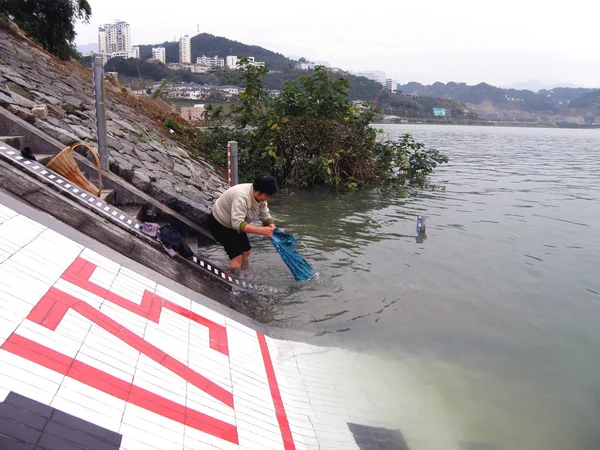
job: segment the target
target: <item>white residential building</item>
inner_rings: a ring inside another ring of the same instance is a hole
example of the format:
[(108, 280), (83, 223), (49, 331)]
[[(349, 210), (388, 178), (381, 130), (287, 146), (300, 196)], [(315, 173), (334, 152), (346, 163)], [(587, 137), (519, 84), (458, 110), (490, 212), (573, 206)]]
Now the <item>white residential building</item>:
[(212, 68), (224, 67), (225, 65), (225, 59), (221, 58), (216, 55), (213, 57), (208, 57), (204, 55), (201, 56), (203, 57), (198, 57), (196, 60), (196, 64), (207, 67)]
[(101, 54), (107, 54), (108, 52), (107, 42), (106, 31), (103, 27), (100, 27), (98, 31), (98, 52)]
[(397, 93), (397, 89), (398, 81), (395, 79), (386, 79), (385, 89), (389, 92), (392, 93)]
[(228, 69), (235, 70), (239, 67), (237, 67), (238, 58), (237, 56), (233, 56), (231, 55), (226, 57), (226, 66)]
[(296, 64), (296, 69), (299, 70), (303, 70), (307, 71), (310, 70), (314, 70), (315, 66), (315, 63), (311, 62), (300, 62)]
[(166, 64), (166, 55), (165, 48), (163, 47), (159, 47), (155, 48), (152, 48), (152, 58), (156, 59), (163, 63), (164, 64)]
[(168, 67), (173, 70), (185, 70), (192, 71), (194, 65), (190, 63), (168, 63), (167, 66)]
[(139, 58), (139, 47), (132, 47), (131, 43), (130, 28), (129, 24), (123, 21), (118, 20), (114, 23), (100, 26), (98, 30), (98, 49), (99, 53), (105, 56), (105, 59), (117, 57), (130, 58)]
[(128, 59), (129, 58), (136, 58), (136, 52), (132, 49), (128, 51), (122, 51), (112, 52), (107, 56), (111, 58), (120, 57)]
[(199, 64), (193, 64), (191, 68), (191, 72), (195, 73), (206, 74), (204, 73), (209, 73), (213, 70), (215, 70), (211, 67), (206, 66)]
[(350, 72), (357, 76), (362, 76), (370, 80), (375, 81), (385, 86), (385, 81), (384, 77), (383, 80), (380, 73), (372, 72)]
[(129, 24), (123, 21), (116, 20), (116, 23), (103, 25), (99, 27), (98, 37), (99, 43), (99, 52), (111, 54), (114, 53), (130, 52), (132, 49), (131, 43), (130, 28)]
[[(235, 70), (239, 69), (239, 65), (238, 64), (241, 58), (242, 57), (235, 56), (231, 56), (231, 55), (226, 57), (226, 67), (231, 70)], [(260, 67), (264, 67), (265, 66), (265, 62), (257, 62), (254, 57), (245, 57), (247, 58), (249, 62), (248, 64), (254, 66)]]
[(220, 91), (227, 94), (232, 95), (238, 95), (239, 93), (239, 87), (235, 86), (225, 85), (227, 86), (221, 86), (217, 89)]
[(184, 35), (179, 42), (179, 59), (180, 63), (184, 63), (191, 64), (191, 39), (188, 35)]

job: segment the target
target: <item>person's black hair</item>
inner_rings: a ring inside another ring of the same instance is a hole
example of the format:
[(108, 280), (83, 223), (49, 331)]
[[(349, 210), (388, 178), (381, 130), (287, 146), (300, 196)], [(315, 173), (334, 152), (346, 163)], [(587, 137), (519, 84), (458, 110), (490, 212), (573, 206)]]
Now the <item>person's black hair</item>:
[(260, 175), (254, 180), (253, 185), (254, 190), (259, 192), (264, 193), (270, 196), (274, 195), (278, 190), (277, 181), (273, 176), (265, 175)]

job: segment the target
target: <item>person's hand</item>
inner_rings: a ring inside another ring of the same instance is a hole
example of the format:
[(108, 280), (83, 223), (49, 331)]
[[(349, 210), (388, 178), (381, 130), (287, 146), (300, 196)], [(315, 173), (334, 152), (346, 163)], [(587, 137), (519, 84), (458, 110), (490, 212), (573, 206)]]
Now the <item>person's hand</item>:
[(273, 223), (268, 225), (266, 225), (270, 228), (275, 229), (276, 227), (277, 226)]
[(263, 227), (262, 228), (263, 232), (261, 233), (266, 237), (272, 237), (274, 230), (275, 227), (265, 226)]

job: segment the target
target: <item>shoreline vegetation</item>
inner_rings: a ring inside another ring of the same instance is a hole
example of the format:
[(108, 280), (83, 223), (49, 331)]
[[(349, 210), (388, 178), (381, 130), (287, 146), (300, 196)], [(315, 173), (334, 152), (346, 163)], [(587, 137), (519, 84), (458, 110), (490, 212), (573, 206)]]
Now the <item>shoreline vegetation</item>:
[[(400, 124), (451, 125), (482, 126), (511, 127), (554, 128), (583, 129), (600, 129), (600, 123), (596, 124), (580, 124), (569, 122), (558, 122), (554, 124), (528, 121), (501, 121), (445, 118), (441, 119), (431, 118), (409, 117), (401, 117), (397, 119), (389, 120), (382, 119), (381, 116), (376, 114), (372, 123), (378, 125)], [(213, 107), (221, 107), (226, 118), (225, 122), (233, 123), (227, 119), (231, 114), (233, 106), (240, 102), (234, 101), (224, 101), (177, 99), (164, 98), (165, 102), (174, 108), (175, 112), (179, 115), (181, 107), (186, 106), (192, 106), (199, 103)]]
[(200, 148), (210, 151), (213, 162), (224, 167), (227, 163), (226, 144), (233, 139), (239, 144), (239, 173), (243, 174), (241, 182), (251, 180), (258, 175), (268, 173), (276, 177), (282, 186), (299, 187), (326, 185), (352, 190), (364, 187), (388, 184), (402, 185), (408, 182), (424, 182), (437, 166), (448, 162), (448, 157), (433, 149), (429, 149), (407, 133), (395, 142), (378, 136), (378, 130), (372, 126), (378, 110), (368, 103), (358, 105), (350, 101), (348, 94), (350, 87), (348, 80), (343, 77), (330, 77), (325, 66), (317, 66), (312, 74), (302, 76), (296, 81), (288, 81), (278, 96), (272, 96), (263, 83), (268, 68), (248, 64), (249, 60), (243, 59), (239, 62), (243, 89), (239, 102), (231, 104), (230, 113), (226, 118), (222, 104), (206, 106), (204, 127), (201, 131), (192, 125), (184, 126), (178, 121), (167, 120), (164, 125), (178, 134), (187, 134), (198, 142)]

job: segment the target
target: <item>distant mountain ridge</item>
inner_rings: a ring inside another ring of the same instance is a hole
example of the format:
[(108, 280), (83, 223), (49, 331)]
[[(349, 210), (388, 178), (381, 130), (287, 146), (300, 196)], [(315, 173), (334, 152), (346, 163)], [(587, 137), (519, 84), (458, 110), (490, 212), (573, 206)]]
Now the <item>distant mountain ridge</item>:
[[(429, 85), (413, 82), (398, 85), (399, 95), (388, 95), (382, 96), (383, 88), (381, 84), (363, 77), (345, 73), (332, 73), (332, 76), (347, 76), (352, 87), (349, 94), (351, 100), (375, 101), (381, 107), (387, 106), (407, 112), (412, 108), (421, 115), (430, 109), (432, 105), (419, 104), (425, 102), (412, 96), (420, 96), (443, 100), (451, 100), (467, 105), (469, 109), (483, 115), (497, 115), (498, 111), (508, 118), (511, 111), (527, 117), (548, 116), (571, 114), (573, 108), (578, 108), (577, 114), (586, 116), (600, 114), (600, 89), (576, 87), (555, 87), (551, 89), (542, 89), (536, 92), (528, 89), (503, 88), (484, 83), (473, 85), (455, 82), (444, 83), (438, 82)], [(211, 56), (217, 55), (224, 57), (228, 55), (251, 56), (257, 61), (264, 61), (270, 72), (265, 78), (265, 86), (271, 89), (281, 89), (287, 81), (296, 79), (304, 73), (295, 69), (296, 62), (282, 54), (254, 45), (250, 45), (206, 33), (201, 33), (191, 38), (191, 50), (192, 62), (202, 55)], [(116, 65), (119, 72), (127, 70), (129, 76), (137, 77), (140, 72), (144, 77), (151, 72), (157, 72), (149, 77), (155, 80), (175, 76), (174, 72), (164, 67), (160, 70), (144, 70), (145, 60), (151, 57), (152, 47), (163, 46), (165, 50), (167, 63), (179, 61), (179, 43), (166, 41), (161, 44), (147, 45), (140, 45), (140, 57), (144, 63), (121, 63)], [(189, 73), (182, 80), (221, 84), (234, 82), (218, 74), (202, 75)], [(543, 85), (532, 79), (526, 83), (534, 89)], [(451, 106), (457, 113), (462, 109), (458, 103)], [(410, 94), (405, 100), (401, 100), (402, 95)], [(183, 75), (178, 75), (180, 81)]]
[[(411, 82), (403, 85), (398, 85), (398, 89), (404, 94), (419, 95), (458, 100), (465, 103), (474, 105), (491, 104), (497, 108), (510, 109), (517, 109), (532, 112), (544, 112), (554, 113), (569, 106), (573, 102), (585, 96), (590, 99), (595, 98), (595, 93), (600, 91), (600, 89), (582, 88), (556, 88), (534, 92), (529, 90), (505, 89), (490, 85), (486, 83), (480, 83), (476, 85), (468, 85), (464, 83), (451, 82), (447, 83), (437, 82), (427, 86), (417, 82)], [(590, 107), (594, 102), (589, 100), (585, 104)]]
[(76, 50), (82, 54), (82, 55), (86, 55), (90, 52), (98, 52), (98, 43), (91, 43), (87, 44), (84, 44), (76, 46)]
[(525, 90), (529, 90), (533, 92), (538, 92), (542, 90), (551, 90), (557, 88), (581, 88), (584, 86), (581, 86), (566, 82), (548, 83), (544, 83), (537, 80), (529, 80), (527, 81), (515, 83), (511, 85), (498, 86), (505, 89)]

